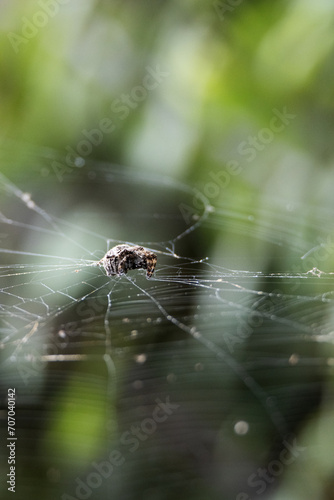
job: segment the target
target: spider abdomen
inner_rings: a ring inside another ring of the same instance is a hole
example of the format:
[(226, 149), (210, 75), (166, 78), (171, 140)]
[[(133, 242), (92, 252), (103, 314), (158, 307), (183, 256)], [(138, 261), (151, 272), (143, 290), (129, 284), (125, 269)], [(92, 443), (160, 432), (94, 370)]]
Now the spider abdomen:
[(100, 262), (103, 266), (108, 276), (127, 274), (128, 271), (136, 269), (146, 269), (146, 274), (149, 279), (152, 276), (156, 265), (157, 259), (157, 255), (141, 246), (133, 246), (125, 244), (121, 244), (114, 247), (107, 252)]

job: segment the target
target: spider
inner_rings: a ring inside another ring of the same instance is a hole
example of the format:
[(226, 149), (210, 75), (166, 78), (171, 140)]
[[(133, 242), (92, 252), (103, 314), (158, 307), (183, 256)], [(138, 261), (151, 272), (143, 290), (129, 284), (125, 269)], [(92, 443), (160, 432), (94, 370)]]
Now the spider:
[(153, 274), (157, 261), (157, 257), (154, 253), (147, 250), (141, 246), (131, 246), (126, 244), (122, 244), (111, 248), (99, 262), (105, 269), (107, 276), (119, 275), (126, 274), (128, 270), (139, 269), (147, 269), (146, 275), (149, 279)]

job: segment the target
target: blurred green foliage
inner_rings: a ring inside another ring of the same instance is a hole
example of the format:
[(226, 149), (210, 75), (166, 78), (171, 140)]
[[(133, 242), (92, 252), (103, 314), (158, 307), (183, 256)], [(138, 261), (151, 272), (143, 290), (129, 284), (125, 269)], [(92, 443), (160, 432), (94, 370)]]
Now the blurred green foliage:
[[(216, 233), (207, 236), (209, 252), (231, 265), (269, 269), (280, 259), (282, 269), (289, 270), (295, 261), (288, 248), (273, 254), (271, 243), (281, 233), (294, 251), (303, 238), (315, 239), (305, 223), (312, 218), (312, 209), (299, 212), (298, 228), (284, 234), (285, 220), (276, 221), (276, 199), (292, 213), (296, 206), (319, 204), (333, 211), (334, 151), (333, 133), (334, 117), (334, 4), (330, 0), (224, 1), (137, 1), (49, 0), (14, 2), (7, 0), (0, 3), (0, 146), (14, 148), (2, 158), (1, 171), (15, 182), (32, 175), (23, 159), (27, 146), (50, 147), (59, 151), (64, 160), (56, 165), (52, 162), (34, 175), (33, 181), (42, 191), (46, 178), (61, 182), (66, 174), (80, 167), (80, 159), (99, 159), (127, 165), (134, 171), (168, 174), (197, 187), (213, 205), (220, 205), (228, 222), (234, 217), (234, 236), (226, 240), (226, 228), (218, 224)], [(80, 399), (80, 383), (74, 378), (56, 403), (59, 417), (48, 430), (45, 446), (61, 438), (54, 446), (55, 455), (64, 453), (77, 462), (92, 456), (100, 444), (99, 428), (105, 410), (100, 393), (85, 391), (85, 398)], [(256, 234), (255, 242), (247, 249), (247, 261), (238, 260), (237, 251), (247, 230)], [(252, 216), (267, 206), (261, 224), (257, 228)], [(320, 459), (330, 471), (327, 447)], [(317, 476), (312, 483), (314, 495), (321, 489)], [(310, 443), (315, 441), (316, 430), (308, 430)], [(283, 498), (300, 499), (300, 491)], [(330, 416), (325, 422), (329, 433), (332, 420)], [(86, 405), (90, 396), (95, 402), (94, 406)], [(75, 408), (67, 403), (73, 400), (79, 402)], [(322, 431), (321, 442), (326, 440)]]
[[(268, 2), (259, 1), (223, 2), (110, 2), (106, 1), (70, 2), (46, 1), (3, 2), (1, 17), (1, 141), (8, 139), (57, 148), (65, 153), (68, 145), (76, 150), (86, 131), (98, 128), (102, 119), (111, 119), (116, 127), (112, 132), (103, 133), (102, 141), (93, 147), (89, 157), (106, 159), (154, 171), (172, 172), (178, 176), (206, 183), (209, 170), (221, 168), (231, 157), (241, 162), (245, 171), (244, 176), (257, 189), (269, 189), (268, 182), (274, 173), (283, 169), (289, 157), (296, 157), (319, 172), (331, 165), (333, 154), (331, 135), (333, 100), (332, 86), (334, 37), (333, 30), (334, 8), (331, 2), (322, 0), (317, 3), (299, 0)], [(258, 153), (255, 162), (249, 162), (237, 152), (239, 144), (266, 126), (272, 116), (272, 110), (285, 108), (297, 118)], [(169, 74), (159, 80), (157, 87), (142, 93), (133, 89), (142, 85), (148, 68), (159, 68)], [(277, 195), (285, 196), (286, 184), (305, 175), (305, 169), (291, 174), (277, 190)], [(128, 113), (115, 110), (116, 99), (125, 103)], [(305, 200), (308, 194), (301, 188), (300, 197)]]

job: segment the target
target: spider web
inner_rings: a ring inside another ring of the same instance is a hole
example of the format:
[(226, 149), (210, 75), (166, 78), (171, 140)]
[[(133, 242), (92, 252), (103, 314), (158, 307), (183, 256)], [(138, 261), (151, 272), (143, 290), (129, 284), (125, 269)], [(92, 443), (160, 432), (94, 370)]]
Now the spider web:
[[(255, 457), (269, 456), (317, 407), (334, 363), (333, 342), (333, 274), (330, 269), (332, 213), (265, 199), (261, 205), (234, 203), (227, 196), (224, 202), (212, 203), (199, 190), (170, 178), (135, 172), (122, 166), (88, 161), (67, 173), (60, 183), (50, 165), (58, 156), (55, 151), (26, 149), (23, 156), (12, 163), (12, 176), (1, 174), (0, 344), (2, 356), (2, 390), (16, 386), (22, 407), (49, 406), (74, 375), (84, 387), (92, 387), (83, 398), (86, 404), (92, 391), (102, 387), (107, 441), (111, 447), (119, 434), (137, 418), (143, 418), (156, 399), (166, 395), (180, 406), (176, 416), (169, 419), (162, 436), (145, 441), (146, 450), (133, 455), (121, 472), (103, 487), (107, 493), (128, 492), (121, 478), (140, 476), (142, 458), (170, 438), (169, 452), (184, 459), (186, 473), (175, 482), (193, 480), (186, 456), (191, 453), (196, 463), (194, 475), (209, 476), (202, 468), (204, 463), (217, 464), (217, 450), (244, 433), (255, 448)], [(97, 263), (110, 248), (121, 243), (141, 245), (157, 254), (158, 260), (154, 276), (148, 280), (143, 269), (110, 279)], [(215, 478), (216, 488), (236, 494), (254, 466), (254, 457), (246, 461), (244, 473), (236, 476), (224, 469), (223, 480)], [(256, 241), (264, 259), (249, 269), (248, 249), (251, 241)], [(66, 458), (59, 452), (57, 467), (47, 452), (48, 475), (63, 468)], [(74, 491), (73, 478), (56, 483), (60, 493)], [(235, 241), (240, 255), (224, 253), (229, 237)], [(21, 171), (18, 183), (11, 180), (16, 177), (15, 164), (26, 164), (27, 178)], [(165, 472), (171, 460), (156, 453)], [(23, 428), (30, 417), (24, 411), (21, 415)], [(238, 454), (229, 463), (235, 465), (241, 459)], [(262, 444), (258, 443), (260, 436), (271, 436)], [(175, 470), (166, 474), (170, 485)], [(80, 467), (88, 466), (76, 456)], [(27, 488), (32, 486), (26, 478)]]

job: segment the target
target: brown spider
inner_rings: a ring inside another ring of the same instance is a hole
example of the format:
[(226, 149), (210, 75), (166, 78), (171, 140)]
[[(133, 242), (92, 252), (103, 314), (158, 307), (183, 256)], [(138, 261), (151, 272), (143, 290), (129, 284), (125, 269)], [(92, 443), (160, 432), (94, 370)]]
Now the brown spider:
[(158, 257), (152, 252), (147, 250), (141, 246), (131, 246), (126, 244), (122, 244), (116, 246), (109, 250), (99, 262), (105, 269), (107, 276), (120, 275), (125, 274), (129, 271), (135, 269), (147, 269), (146, 277), (149, 278), (153, 275)]

